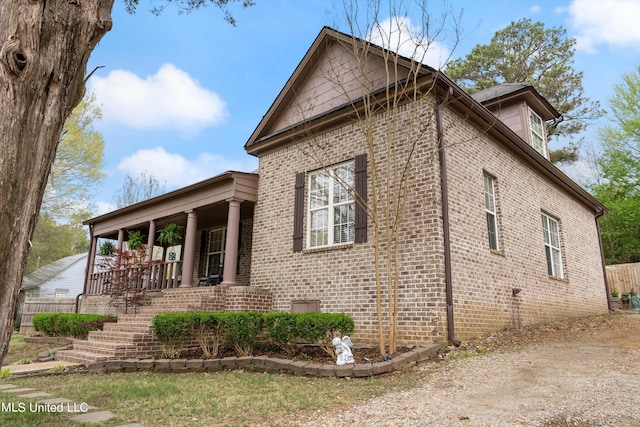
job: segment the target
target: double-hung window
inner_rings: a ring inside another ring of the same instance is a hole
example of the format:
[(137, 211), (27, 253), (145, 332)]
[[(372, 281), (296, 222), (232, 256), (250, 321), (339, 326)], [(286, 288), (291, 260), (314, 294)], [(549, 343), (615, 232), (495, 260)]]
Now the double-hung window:
[(529, 107), (529, 123), (531, 142), (533, 148), (546, 158), (546, 143), (544, 129), (544, 125), (542, 119)]
[(487, 226), (489, 247), (493, 250), (499, 250), (497, 214), (495, 192), (495, 178), (494, 178), (484, 173), (484, 185), (485, 207)]
[(563, 270), (560, 238), (558, 221), (551, 217), (545, 214), (542, 214), (542, 222), (544, 237), (545, 249), (547, 264), (547, 268), (549, 276), (557, 278), (564, 278)]
[(309, 175), (308, 242), (308, 247), (313, 248), (349, 243), (354, 242), (355, 202), (353, 193), (355, 184), (354, 162), (352, 161), (314, 172)]
[(226, 235), (226, 227), (210, 230), (209, 235), (207, 251), (207, 270), (206, 272), (207, 276), (214, 275), (219, 273), (224, 262)]

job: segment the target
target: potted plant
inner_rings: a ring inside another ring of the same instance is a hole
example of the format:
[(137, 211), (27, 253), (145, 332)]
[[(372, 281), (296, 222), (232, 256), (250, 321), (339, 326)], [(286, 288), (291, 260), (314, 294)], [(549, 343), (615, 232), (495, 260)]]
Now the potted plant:
[(618, 308), (618, 297), (619, 295), (618, 291), (613, 290), (610, 294), (609, 303), (609, 309), (615, 312)]
[(165, 260), (166, 254), (166, 249), (169, 247), (178, 245), (182, 239), (182, 231), (183, 227), (177, 226), (174, 222), (166, 225), (163, 229), (158, 232), (158, 236), (157, 240), (163, 247), (163, 254), (162, 259)]
[(143, 237), (144, 237), (139, 230), (135, 230), (137, 231), (128, 231), (128, 237), (127, 246), (129, 250), (136, 250), (142, 247), (144, 243)]
[(622, 308), (629, 308), (629, 305), (630, 297), (629, 293), (622, 293), (620, 296), (620, 300), (622, 303)]
[(112, 242), (110, 241), (104, 241), (101, 245), (99, 249), (99, 254), (103, 256), (110, 256), (114, 254), (115, 248)]

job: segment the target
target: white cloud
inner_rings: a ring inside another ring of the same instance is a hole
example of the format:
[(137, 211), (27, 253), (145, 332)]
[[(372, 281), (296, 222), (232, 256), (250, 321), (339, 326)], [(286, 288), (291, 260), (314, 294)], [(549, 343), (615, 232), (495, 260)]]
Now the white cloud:
[(535, 14), (541, 13), (542, 11), (541, 7), (537, 5), (535, 5), (531, 7), (530, 6), (529, 11), (530, 13)]
[(157, 147), (152, 149), (141, 149), (129, 156), (121, 160), (117, 167), (121, 171), (135, 177), (144, 172), (153, 176), (161, 182), (166, 184), (168, 190), (191, 184), (214, 176), (227, 170), (246, 171), (254, 171), (257, 167), (257, 161), (251, 158), (243, 161), (234, 161), (226, 159), (222, 156), (208, 153), (202, 153), (194, 160), (187, 159), (181, 154), (167, 152), (163, 147)]
[(640, 26), (637, 22), (640, 15), (640, 2), (628, 0), (611, 0), (607, 1), (597, 0), (574, 0), (567, 10), (571, 16), (571, 25), (576, 33), (577, 48), (585, 51), (594, 52), (597, 44), (607, 44), (611, 46), (626, 47), (636, 47), (640, 41)]
[(399, 53), (403, 56), (420, 60), (425, 64), (435, 68), (439, 68), (443, 67), (450, 57), (452, 51), (439, 41), (429, 39), (429, 34), (423, 34), (419, 26), (413, 25), (409, 19), (405, 17), (393, 17), (380, 22), (377, 28), (373, 28), (371, 33), (368, 39), (373, 43)]
[(156, 74), (142, 78), (127, 70), (114, 70), (105, 77), (94, 76), (89, 80), (91, 89), (96, 95), (98, 101), (101, 105), (104, 120), (125, 125), (137, 129), (173, 129), (184, 133), (195, 134), (205, 127), (221, 123), (227, 115), (225, 102), (216, 94), (202, 87), (188, 74), (172, 64), (163, 64)]

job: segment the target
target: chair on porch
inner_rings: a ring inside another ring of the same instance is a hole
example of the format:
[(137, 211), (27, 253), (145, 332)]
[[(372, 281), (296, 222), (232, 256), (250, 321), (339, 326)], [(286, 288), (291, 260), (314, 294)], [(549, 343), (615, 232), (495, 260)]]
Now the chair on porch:
[(198, 286), (213, 286), (218, 285), (222, 282), (223, 278), (223, 264), (219, 264), (214, 274), (209, 274), (211, 275), (199, 277)]

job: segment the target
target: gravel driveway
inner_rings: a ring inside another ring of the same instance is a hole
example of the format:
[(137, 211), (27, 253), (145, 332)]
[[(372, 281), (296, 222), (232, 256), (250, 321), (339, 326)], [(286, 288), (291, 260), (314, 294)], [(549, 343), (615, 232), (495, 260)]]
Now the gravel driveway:
[[(559, 327), (529, 329), (524, 332), (500, 333), (472, 343), (472, 348), (496, 348), (484, 355), (465, 358), (463, 349), (451, 354), (458, 356), (441, 364), (420, 366), (416, 368), (433, 371), (410, 391), (395, 392), (364, 402), (348, 410), (329, 413), (317, 413), (288, 420), (282, 424), (301, 426), (515, 426), (640, 426), (640, 314), (604, 316), (567, 323)], [(516, 344), (526, 340), (529, 344)]]

